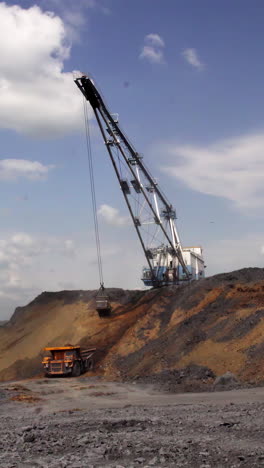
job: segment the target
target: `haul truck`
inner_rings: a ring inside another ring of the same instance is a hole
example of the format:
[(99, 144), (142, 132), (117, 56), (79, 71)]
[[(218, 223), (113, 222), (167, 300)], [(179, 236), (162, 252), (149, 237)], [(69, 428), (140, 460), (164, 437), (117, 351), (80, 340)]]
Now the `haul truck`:
[(55, 376), (70, 376), (77, 377), (81, 374), (89, 370), (93, 370), (93, 356), (97, 348), (93, 348), (85, 350), (81, 350), (80, 346), (70, 346), (58, 347), (48, 347), (44, 348), (44, 352), (50, 352), (50, 356), (45, 356), (42, 361), (42, 363), (46, 377)]

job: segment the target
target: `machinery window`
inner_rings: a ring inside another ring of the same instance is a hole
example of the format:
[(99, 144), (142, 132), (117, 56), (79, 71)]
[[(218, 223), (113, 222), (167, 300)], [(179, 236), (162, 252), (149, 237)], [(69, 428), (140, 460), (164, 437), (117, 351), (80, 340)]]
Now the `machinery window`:
[(73, 350), (69, 350), (71, 351), (65, 351), (65, 357), (74, 357), (75, 355), (75, 351)]

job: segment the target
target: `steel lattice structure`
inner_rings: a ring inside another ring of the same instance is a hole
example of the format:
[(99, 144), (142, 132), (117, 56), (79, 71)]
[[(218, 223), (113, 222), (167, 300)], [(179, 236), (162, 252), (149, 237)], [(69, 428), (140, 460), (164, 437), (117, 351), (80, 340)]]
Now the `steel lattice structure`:
[[(176, 226), (176, 212), (143, 162), (143, 158), (135, 149), (119, 126), (118, 119), (110, 113), (92, 79), (86, 76), (76, 78), (75, 82), (93, 109), (98, 124), (107, 150), (113, 166), (134, 225), (148, 264), (148, 268), (143, 269), (143, 280), (145, 284), (155, 287), (166, 284), (177, 284), (180, 278), (186, 280), (191, 279), (191, 275), (184, 261), (182, 248)], [(181, 268), (181, 276), (179, 271)]]

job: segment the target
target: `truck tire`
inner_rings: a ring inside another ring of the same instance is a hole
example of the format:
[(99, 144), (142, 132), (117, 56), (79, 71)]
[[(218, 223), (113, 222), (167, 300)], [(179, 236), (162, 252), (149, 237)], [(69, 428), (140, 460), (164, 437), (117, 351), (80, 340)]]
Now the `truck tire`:
[(94, 364), (93, 359), (89, 359), (87, 363), (87, 371), (92, 371), (94, 367)]
[(73, 377), (79, 377), (81, 373), (80, 363), (78, 362), (79, 361), (75, 362), (73, 367), (72, 374)]

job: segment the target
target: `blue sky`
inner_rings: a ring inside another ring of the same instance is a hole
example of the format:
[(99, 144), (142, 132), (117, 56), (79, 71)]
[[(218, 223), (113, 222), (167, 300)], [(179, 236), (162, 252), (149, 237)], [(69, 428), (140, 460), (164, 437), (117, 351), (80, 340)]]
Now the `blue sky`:
[[(208, 274), (249, 266), (262, 266), (264, 249), (263, 229), (264, 173), (263, 39), (264, 3), (260, 1), (163, 0), (82, 0), (74, 2), (67, 0), (42, 0), (36, 3), (29, 1), (0, 3), (0, 46), (2, 59), (0, 66), (0, 120), (1, 142), (0, 169), (1, 192), (0, 203), (1, 222), (0, 239), (0, 319), (8, 316), (16, 305), (26, 303), (42, 290), (96, 288), (98, 284), (89, 188), (89, 175), (83, 128), (82, 98), (73, 81), (73, 71), (91, 73), (104, 96), (111, 112), (118, 112), (121, 125), (154, 174), (178, 213), (178, 225), (183, 245), (203, 245)], [(121, 221), (128, 215), (117, 182), (94, 121), (91, 114), (92, 141), (95, 171), (98, 209), (107, 204), (111, 216), (99, 215), (106, 285), (129, 288), (140, 287), (140, 275), (144, 259), (132, 226)]]

